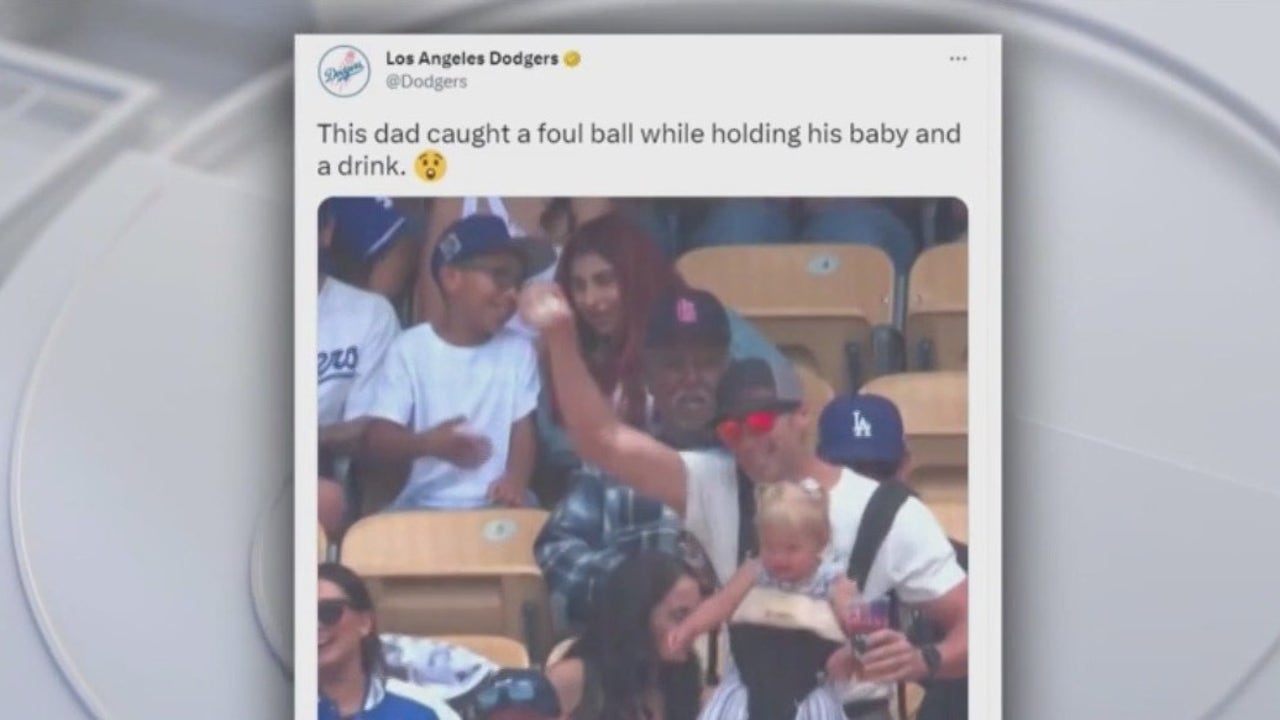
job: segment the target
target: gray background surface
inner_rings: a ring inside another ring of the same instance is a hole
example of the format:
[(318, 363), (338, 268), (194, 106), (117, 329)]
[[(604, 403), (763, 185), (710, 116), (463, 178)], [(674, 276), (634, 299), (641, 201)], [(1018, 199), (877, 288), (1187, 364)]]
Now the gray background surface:
[[(1006, 8), (958, 2), (935, 14), (922, 1), (835, 27), (828, 19), (849, 8), (883, 3), (830, 3), (781, 10), (720, 4), (695, 26), (779, 27), (783, 11), (791, 28), (933, 30), (959, 26), (1006, 32), (1005, 715), (1020, 718), (1271, 718), (1280, 715), (1278, 486), (1272, 466), (1280, 343), (1269, 315), (1277, 300), (1280, 156), (1185, 86), (1140, 73), (1124, 53)], [(288, 154), (264, 164), (205, 163), (198, 169), (146, 156), (207, 108), (288, 57), (288, 29), (315, 29), (317, 15), (293, 0), (262, 3), (261, 28), (245, 3), (210, 10), (244, 45), (181, 43), (199, 9), (175, 9), (166, 26), (186, 65), (158, 67), (145, 52), (118, 52), (107, 37), (31, 32), (34, 43), (150, 77), (166, 95), (144, 132), (88, 167), (67, 192), (76, 203), (0, 244), (20, 248), (21, 264), (0, 269), (0, 519), (13, 552), (0, 555), (0, 692), (8, 716), (146, 718), (281, 718), (290, 715), (288, 674), (275, 657), (287, 629), (288, 578), (254, 583), (279, 573), (289, 549), (270, 528), (290, 449)], [(1275, 41), (1280, 5), (1256, 1), (1098, 0), (1049, 4), (1117, 27), (1220, 82), (1269, 118), (1280, 118)], [(618, 20), (618, 2), (528, 3), (454, 21), (476, 30), (578, 18), (575, 29), (654, 27), (694, 27), (678, 13)], [(165, 8), (168, 0), (45, 3), (84, 22)], [(264, 113), (283, 125), (252, 126), (230, 139), (249, 147), (290, 142), (278, 97)], [(218, 224), (191, 224), (203, 201), (228, 217)]]

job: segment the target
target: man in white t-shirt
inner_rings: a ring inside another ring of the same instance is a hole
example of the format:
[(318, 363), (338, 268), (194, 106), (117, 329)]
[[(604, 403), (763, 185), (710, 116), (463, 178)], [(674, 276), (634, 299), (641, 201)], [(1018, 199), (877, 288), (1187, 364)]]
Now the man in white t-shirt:
[(503, 219), (490, 215), (473, 215), (460, 219), (444, 231), (431, 260), (431, 270), (444, 299), (444, 316), (438, 325), (422, 324), (402, 333), (389, 350), (366, 401), (361, 400), (359, 408), (372, 418), (363, 440), (363, 452), (373, 460), (387, 463), (412, 462), (409, 477), (390, 509), (469, 509), (496, 504), (517, 506), (529, 503), (528, 487), (536, 452), (533, 416), (540, 384), (535, 349), (528, 339), (506, 327), (516, 308), (518, 291), (526, 279), (542, 271), (555, 257), (549, 245), (530, 239), (513, 239)]
[[(718, 381), (716, 427), (728, 451), (677, 451), (619, 420), (596, 388), (579, 353), (571, 311), (557, 287), (531, 286), (522, 300), (525, 319), (541, 328), (547, 347), (551, 376), (570, 437), (582, 458), (647, 495), (661, 500), (684, 518), (686, 526), (705, 547), (720, 579), (729, 578), (755, 542), (748, 517), (755, 512), (751, 484), (814, 479), (828, 492), (833, 533), (828, 559), (847, 565), (862, 514), (876, 487), (876, 482), (819, 460), (803, 439), (810, 420), (799, 379), (791, 367), (756, 358), (733, 362)], [(863, 594), (874, 598), (894, 590), (903, 602), (918, 608), (945, 630), (945, 638), (932, 648), (915, 648), (901, 631), (883, 630), (868, 637), (869, 648), (857, 668), (859, 678), (845, 690), (846, 714), (851, 718), (888, 718), (893, 683), (932, 677), (955, 677), (967, 674), (967, 578), (956, 562), (953, 549), (932, 515), (920, 502), (910, 498), (899, 512), (871, 567)], [(706, 314), (696, 303), (676, 303), (669, 322), (695, 328)]]
[(358, 412), (351, 412), (352, 420), (346, 421), (348, 400), (354, 394), (358, 396), (367, 385), (402, 326), (387, 298), (343, 281), (331, 274), (337, 265), (368, 268), (404, 237), (411, 224), (407, 218), (398, 212), (389, 198), (331, 198), (321, 205), (319, 226), (320, 266), (317, 307), (317, 411), (321, 482), (319, 491), (320, 521), (332, 538), (339, 534), (346, 519), (345, 489), (336, 479), (335, 461), (356, 451), (365, 422)]

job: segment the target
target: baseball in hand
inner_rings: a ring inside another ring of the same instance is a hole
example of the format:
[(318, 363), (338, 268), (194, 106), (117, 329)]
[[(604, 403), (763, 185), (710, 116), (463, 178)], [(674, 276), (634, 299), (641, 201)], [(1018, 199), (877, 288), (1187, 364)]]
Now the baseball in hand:
[(540, 325), (545, 324), (556, 318), (564, 309), (564, 303), (556, 297), (549, 295), (545, 295), (538, 299), (532, 310), (534, 318)]
[(565, 301), (558, 293), (557, 287), (545, 285), (532, 286), (527, 289), (522, 310), (526, 322), (538, 328), (545, 328), (571, 313), (570, 309)]

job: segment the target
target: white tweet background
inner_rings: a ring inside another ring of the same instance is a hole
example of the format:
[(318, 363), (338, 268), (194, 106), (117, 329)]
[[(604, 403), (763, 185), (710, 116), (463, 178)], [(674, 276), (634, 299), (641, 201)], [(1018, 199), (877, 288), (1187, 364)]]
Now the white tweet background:
[[(958, 2), (941, 19), (970, 14), (977, 29), (1012, 32), (1006, 42), (1006, 586), (1006, 704), (1010, 718), (1264, 718), (1280, 709), (1280, 662), (1275, 661), (1279, 500), (1271, 460), (1279, 344), (1269, 321), (1280, 219), (1275, 154), (1151, 75), (1130, 76), (1105, 49), (1020, 20), (1013, 7), (980, 11)], [(290, 693), (268, 640), (272, 602), (252, 602), (253, 528), (282, 483), (292, 402), (288, 392), (288, 173), (267, 164), (214, 180), (178, 179), (166, 161), (98, 155), (83, 202), (45, 230), (1, 240), (30, 247), (1, 285), (0, 461), (14, 552), (0, 558), (0, 619), (6, 631), (0, 690), (11, 713), (58, 719), (84, 717), (90, 701), (107, 717), (287, 717)], [(1273, 47), (1274, 6), (1144, 3), (1088, 5), (1093, 12), (1112, 12), (1142, 35), (1149, 17), (1169, 46), (1240, 89), (1275, 117), (1280, 108), (1274, 85), (1259, 80)], [(280, 211), (217, 225), (227, 233), (188, 255), (192, 270), (171, 270), (174, 247), (201, 226), (173, 208), (187, 192), (203, 196), (207, 212), (234, 215), (281, 199)], [(155, 194), (112, 205), (109, 187), (146, 186)], [(894, 30), (935, 22), (904, 7)], [(113, 229), (109, 238), (83, 232), (91, 216)], [(792, 10), (795, 25), (818, 25), (809, 11)], [(746, 9), (720, 19), (746, 26)], [(129, 219), (140, 207), (157, 225)], [(548, 12), (529, 2), (520, 15)], [(204, 325), (211, 340), (183, 324)]]

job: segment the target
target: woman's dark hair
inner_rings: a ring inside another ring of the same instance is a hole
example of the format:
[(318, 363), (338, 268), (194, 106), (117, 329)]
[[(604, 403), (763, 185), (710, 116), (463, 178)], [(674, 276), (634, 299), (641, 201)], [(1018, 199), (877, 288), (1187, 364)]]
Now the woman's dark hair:
[(619, 211), (612, 211), (589, 221), (574, 230), (560, 257), (555, 280), (572, 304), (572, 269), (577, 258), (590, 254), (597, 255), (611, 265), (618, 279), (622, 310), (617, 337), (607, 338), (601, 336), (585, 322), (575, 306), (577, 326), (584, 357), (594, 380), (603, 393), (610, 395), (621, 384), (627, 415), (624, 420), (633, 425), (642, 425), (645, 418), (646, 400), (644, 381), (640, 368), (650, 311), (658, 298), (684, 284), (674, 267), (645, 229)]
[(682, 577), (692, 577), (680, 559), (658, 552), (645, 552), (630, 557), (615, 569), (594, 599), (592, 611), (585, 630), (568, 654), (592, 665), (597, 671), (604, 700), (599, 717), (611, 720), (650, 720), (644, 701), (646, 690), (656, 682), (662, 695), (666, 720), (695, 720), (700, 710), (701, 673), (697, 657), (691, 654), (684, 662), (674, 664), (661, 661), (651, 630), (651, 613)]
[[(341, 589), (352, 609), (374, 615), (373, 603), (367, 587), (361, 578), (349, 568), (338, 563), (327, 562), (319, 564), (318, 579), (334, 583)], [(361, 665), (364, 672), (369, 676), (383, 673), (385, 669), (383, 650), (375, 617), (373, 617), (370, 634), (361, 641)]]

